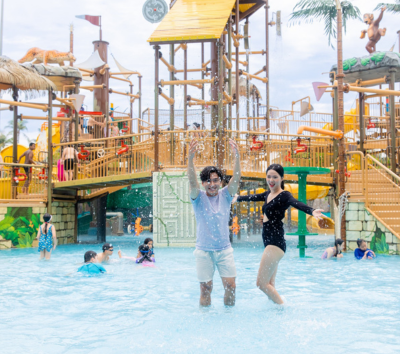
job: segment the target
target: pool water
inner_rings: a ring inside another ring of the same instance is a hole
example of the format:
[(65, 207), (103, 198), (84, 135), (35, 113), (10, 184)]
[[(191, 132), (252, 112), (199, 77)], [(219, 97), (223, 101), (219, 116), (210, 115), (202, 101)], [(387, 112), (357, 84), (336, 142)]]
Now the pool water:
[(83, 244), (58, 247), (49, 262), (38, 260), (38, 251), (30, 249), (0, 251), (0, 353), (97, 353), (353, 353), (398, 353), (400, 349), (400, 338), (398, 331), (400, 324), (400, 256), (380, 256), (374, 261), (356, 261), (351, 253), (345, 254), (343, 259), (322, 261), (320, 257), (324, 249), (332, 244), (333, 237), (308, 238), (307, 254), (313, 258), (299, 259), (295, 237), (288, 237), (288, 250), (279, 267), (276, 287), (288, 302), (283, 308), (273, 304), (255, 286), (258, 267), (263, 248), (259, 242), (237, 244), (234, 251), (237, 269), (237, 299), (235, 308), (225, 308), (223, 304), (223, 287), (216, 272), (211, 308), (199, 310), (199, 286), (196, 279), (193, 249), (155, 249), (157, 262), (155, 268), (144, 267), (127, 260), (119, 261), (116, 251), (120, 248), (126, 255), (135, 257), (139, 240), (130, 236), (106, 238), (114, 244), (113, 264), (105, 265), (108, 273), (92, 278), (75, 272), (82, 263), (84, 252), (91, 249), (99, 252), (102, 246)]

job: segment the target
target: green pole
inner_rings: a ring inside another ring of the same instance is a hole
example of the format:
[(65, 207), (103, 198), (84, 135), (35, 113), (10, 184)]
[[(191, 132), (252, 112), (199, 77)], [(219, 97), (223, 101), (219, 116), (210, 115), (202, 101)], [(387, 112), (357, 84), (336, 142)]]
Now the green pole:
[[(299, 254), (301, 258), (305, 258), (306, 241), (307, 228), (306, 225), (306, 214), (299, 210), (298, 213), (298, 230), (299, 238), (298, 242)], [(298, 173), (298, 200), (301, 202), (306, 203), (306, 189), (307, 173)]]

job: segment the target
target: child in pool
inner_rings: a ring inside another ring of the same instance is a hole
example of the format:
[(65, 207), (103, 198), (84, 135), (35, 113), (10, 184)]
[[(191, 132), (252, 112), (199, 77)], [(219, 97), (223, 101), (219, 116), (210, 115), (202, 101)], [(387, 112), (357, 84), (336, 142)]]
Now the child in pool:
[(87, 251), (84, 256), (84, 260), (85, 264), (81, 266), (78, 270), (78, 272), (93, 274), (97, 274), (104, 273), (106, 272), (105, 268), (100, 264), (96, 264), (97, 260), (97, 256), (96, 252), (92, 251)]
[(355, 258), (360, 259), (372, 259), (376, 257), (375, 253), (371, 250), (367, 248), (367, 244), (365, 240), (361, 239), (358, 239), (357, 242), (358, 248), (356, 248), (354, 252)]
[(136, 263), (141, 263), (145, 261), (150, 262), (155, 262), (155, 260), (153, 248), (153, 240), (150, 238), (146, 238), (143, 245), (140, 245), (138, 249), (138, 253), (136, 258), (132, 257), (122, 256), (122, 254), (120, 250), (118, 252), (119, 258), (124, 258), (136, 261)]
[(40, 259), (46, 258), (46, 260), (50, 260), (52, 250), (55, 250), (57, 243), (56, 231), (54, 225), (50, 224), (52, 217), (50, 214), (47, 213), (43, 215), (44, 224), (39, 227), (36, 239), (39, 240), (38, 250), (40, 253)]
[(342, 258), (343, 256), (343, 254), (341, 253), (343, 249), (343, 245), (344, 241), (343, 240), (338, 238), (338, 239), (335, 240), (335, 246), (333, 247), (327, 248), (324, 252), (322, 256), (322, 259), (328, 259), (332, 257)]

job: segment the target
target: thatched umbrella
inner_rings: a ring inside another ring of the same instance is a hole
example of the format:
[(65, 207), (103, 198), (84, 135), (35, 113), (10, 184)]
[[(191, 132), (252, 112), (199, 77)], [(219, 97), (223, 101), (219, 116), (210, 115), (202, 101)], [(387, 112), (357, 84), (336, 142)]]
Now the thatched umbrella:
[(7, 91), (11, 90), (13, 87), (26, 93), (30, 96), (38, 95), (42, 91), (47, 91), (51, 89), (56, 89), (56, 87), (50, 80), (45, 77), (40, 75), (34, 68), (24, 66), (5, 56), (0, 56), (0, 90)]

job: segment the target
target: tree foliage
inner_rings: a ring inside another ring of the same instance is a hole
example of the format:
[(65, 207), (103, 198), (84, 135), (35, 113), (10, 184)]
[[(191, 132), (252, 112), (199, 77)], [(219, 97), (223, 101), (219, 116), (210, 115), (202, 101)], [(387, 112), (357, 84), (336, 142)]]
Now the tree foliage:
[[(296, 4), (289, 20), (289, 23), (295, 25), (300, 25), (303, 20), (306, 23), (311, 23), (315, 20), (319, 21), (323, 21), (325, 26), (324, 31), (328, 38), (329, 44), (333, 49), (332, 38), (336, 38), (337, 30), (336, 25), (337, 12), (335, 0), (302, 0)], [(361, 20), (361, 13), (358, 7), (354, 6), (350, 1), (341, 1), (342, 13), (342, 18), (344, 31), (346, 34), (347, 21), (351, 19), (356, 19)]]

